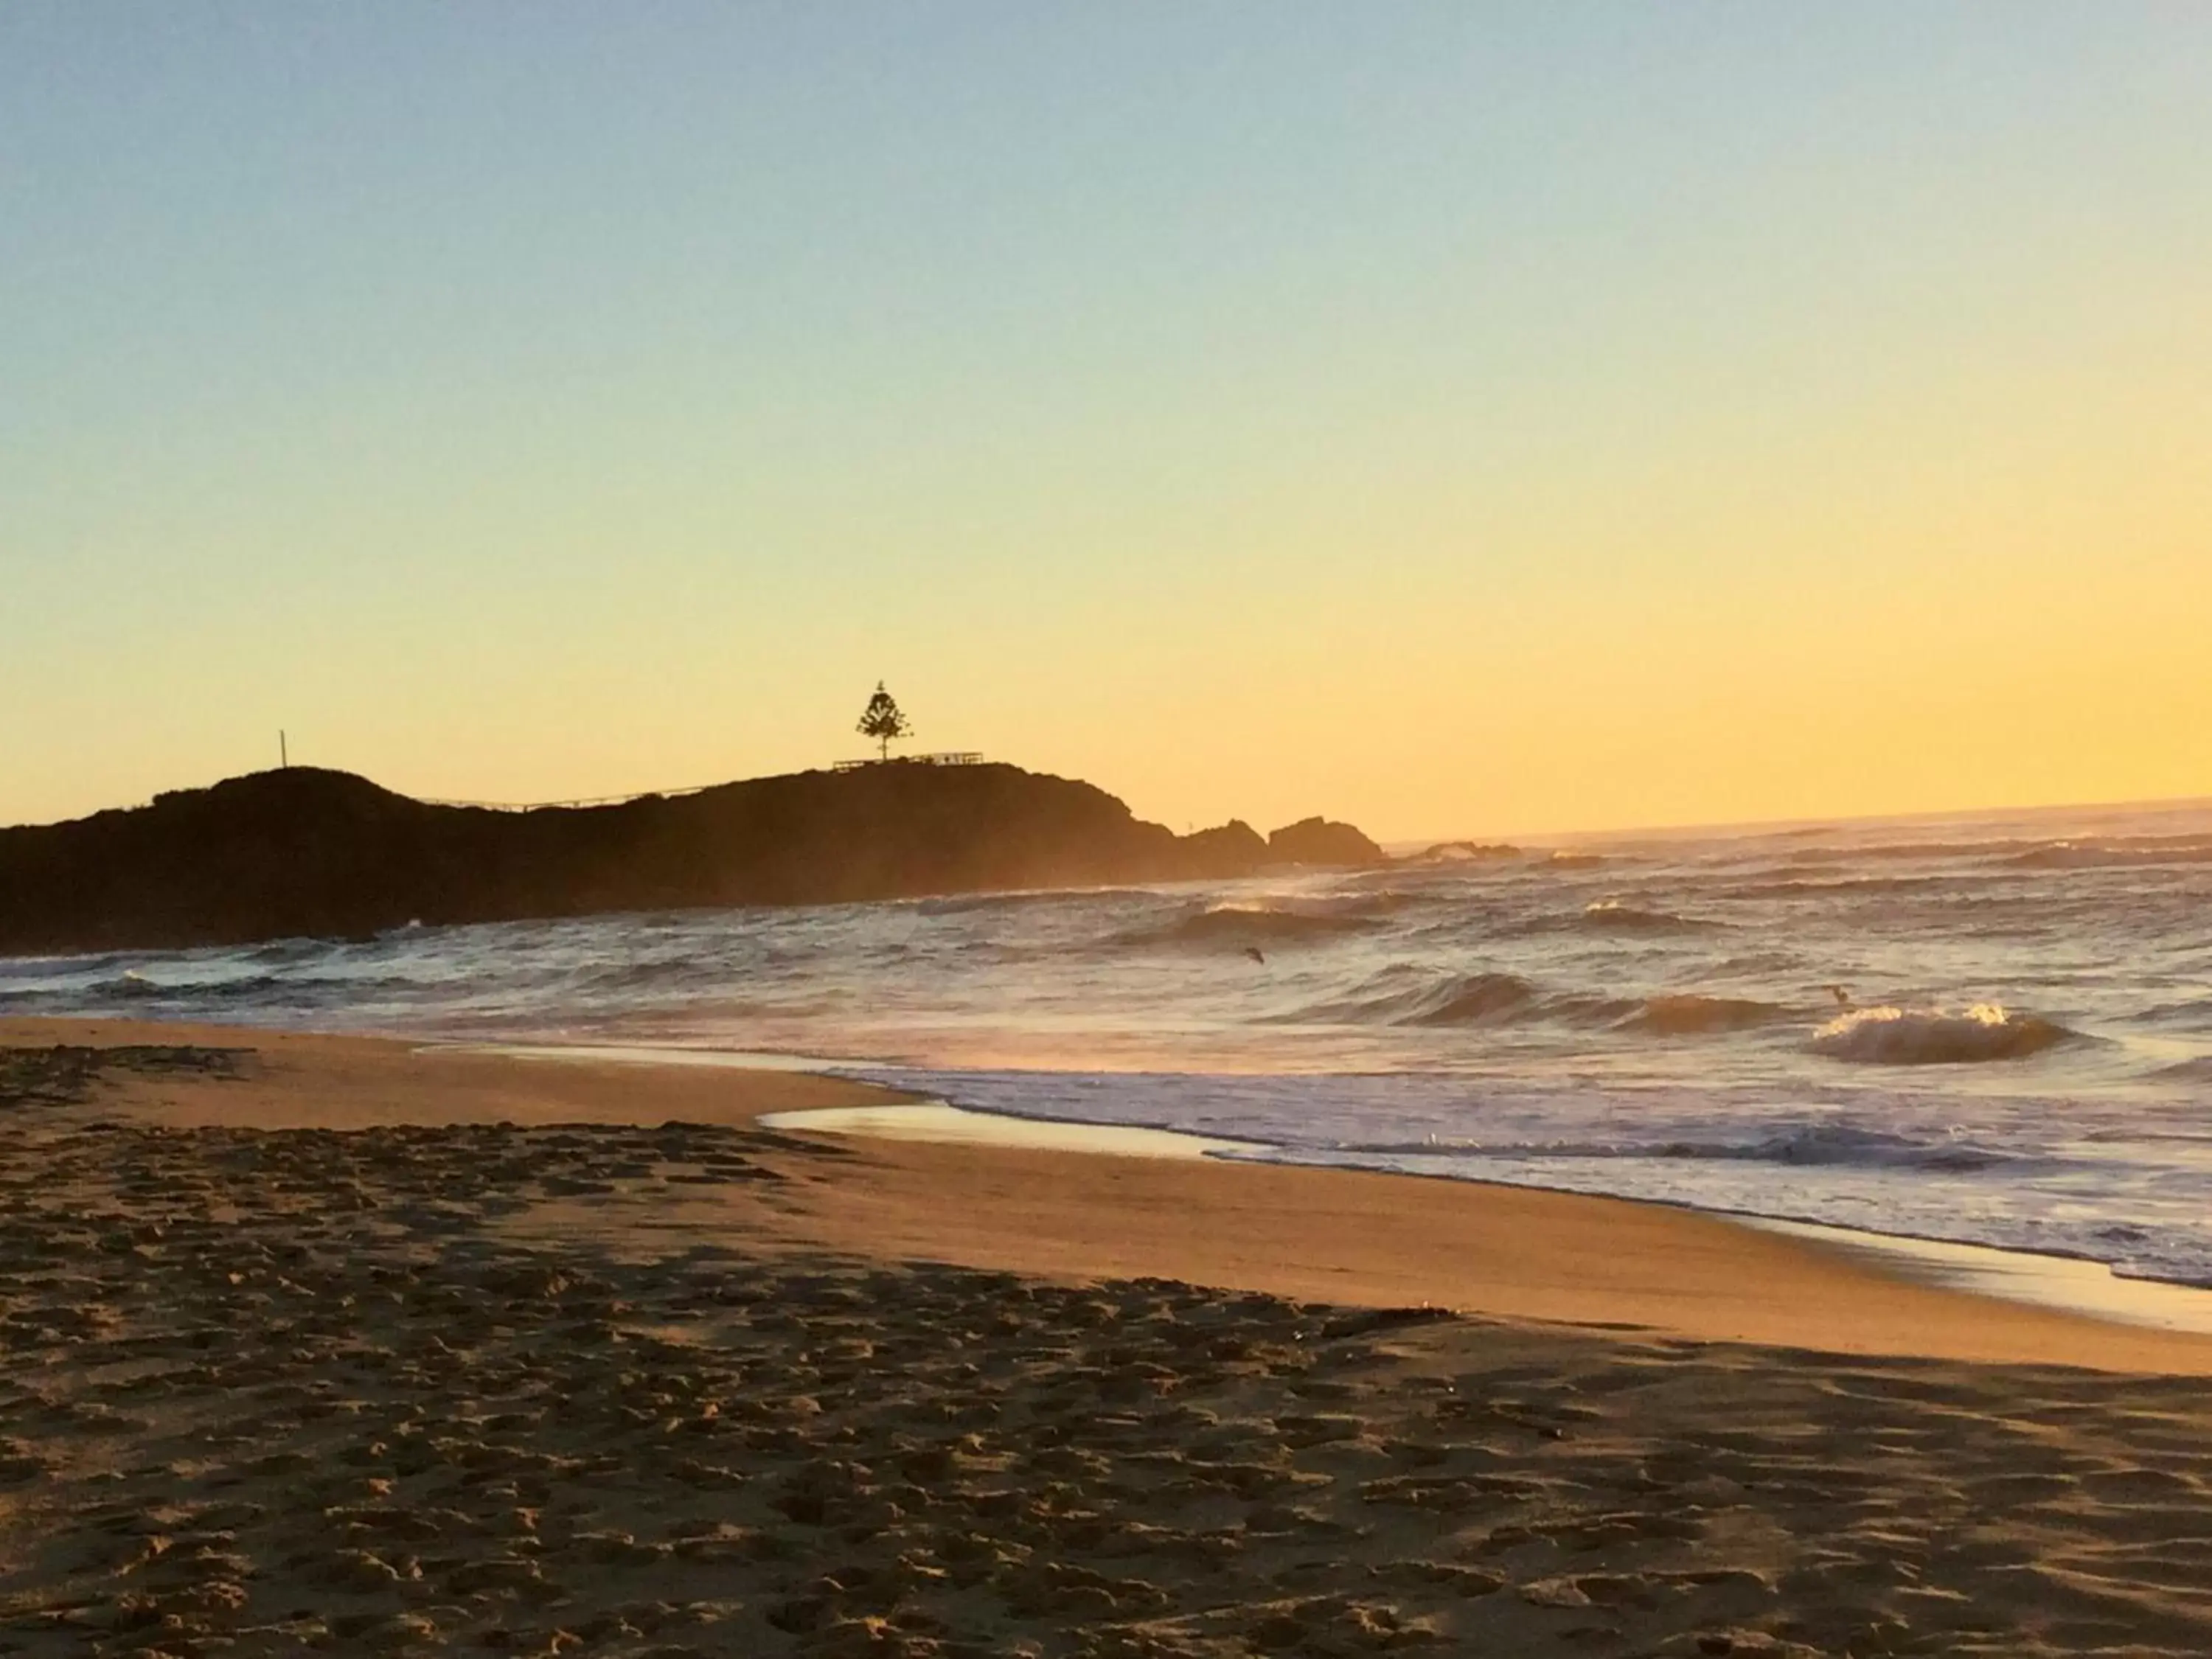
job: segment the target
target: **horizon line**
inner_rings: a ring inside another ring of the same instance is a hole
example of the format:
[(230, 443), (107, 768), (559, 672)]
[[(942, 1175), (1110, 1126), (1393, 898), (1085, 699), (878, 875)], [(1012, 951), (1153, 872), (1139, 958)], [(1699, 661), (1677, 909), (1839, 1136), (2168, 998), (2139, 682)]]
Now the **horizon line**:
[[(1516, 835), (1530, 841), (1577, 841), (1600, 838), (1630, 839), (1650, 836), (1684, 836), (1701, 833), (1778, 833), (1835, 826), (1922, 823), (2008, 816), (2028, 817), (2102, 811), (2176, 811), (2197, 808), (2212, 810), (2212, 793), (2188, 795), (2045, 802), (2024, 805), (1990, 805), (1887, 811), (1816, 814), (1793, 817), (1680, 821), (1588, 829), (1499, 832), (1499, 836)], [(1472, 835), (1431, 837), (1393, 837), (1384, 847), (1435, 846), (1482, 839)]]

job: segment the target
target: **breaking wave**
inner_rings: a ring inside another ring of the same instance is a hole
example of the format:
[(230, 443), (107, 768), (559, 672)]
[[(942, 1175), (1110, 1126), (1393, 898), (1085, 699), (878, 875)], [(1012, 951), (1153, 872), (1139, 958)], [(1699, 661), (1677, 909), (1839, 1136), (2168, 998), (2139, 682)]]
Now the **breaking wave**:
[(1289, 1021), (1435, 1028), (1552, 1024), (1668, 1036), (1735, 1032), (1781, 1024), (1797, 1017), (1786, 1006), (1753, 1000), (1677, 994), (1642, 1000), (1571, 991), (1548, 991), (1517, 975), (1493, 970), (1430, 979), (1395, 968), (1374, 976), (1352, 995), (1309, 1006), (1289, 1017)]
[(1425, 1026), (1462, 1026), (1503, 1023), (1521, 1016), (1533, 1008), (1538, 996), (1534, 987), (1516, 975), (1501, 973), (1478, 973), (1438, 986), (1400, 1015), (1397, 1023)]
[(1668, 1156), (1725, 1158), (1800, 1166), (1839, 1166), (1965, 1172), (2019, 1163), (2018, 1156), (1959, 1139), (1929, 1141), (1841, 1124), (1815, 1124), (1782, 1130), (1745, 1146), (1669, 1147)]
[(1706, 932), (1723, 925), (1688, 917), (1662, 910), (1648, 908), (1614, 897), (1591, 902), (1581, 914), (1580, 925), (1602, 932), (1639, 934)]
[(258, 963), (282, 964), (312, 960), (327, 955), (331, 948), (331, 940), (305, 936), (276, 939), (255, 946), (242, 953), (245, 960)]
[(121, 973), (71, 984), (0, 988), (0, 1006), (73, 1007), (88, 1004), (105, 1005), (188, 994), (195, 988), (166, 986), (128, 969)]
[(1864, 895), (1909, 894), (1931, 889), (1984, 884), (1996, 878), (1983, 875), (1965, 876), (1947, 873), (1913, 876), (1846, 877), (1823, 879), (1780, 878), (1744, 882), (1717, 890), (1715, 896), (1729, 900), (1758, 900), (1832, 897)]
[(1978, 1004), (1957, 1013), (1937, 1009), (1907, 1009), (1889, 1006), (1850, 1010), (1819, 1028), (1809, 1044), (1814, 1051), (1836, 1060), (1856, 1063), (1890, 1065), (1957, 1064), (2023, 1059), (2069, 1040), (2079, 1035), (2063, 1026), (2032, 1015), (2014, 1015), (1996, 1004)]
[[(574, 988), (586, 994), (604, 995), (633, 995), (658, 991), (675, 994), (727, 985), (734, 976), (727, 963), (715, 957), (703, 956), (696, 959), (675, 958), (618, 963), (583, 972), (574, 981)], [(887, 950), (902, 952), (904, 948), (895, 941)]]
[(2057, 870), (2204, 864), (2212, 861), (2212, 841), (2195, 836), (2124, 838), (2081, 842), (2060, 841), (2020, 854), (2005, 861), (2010, 867), (2030, 870)]
[(1832, 1122), (1788, 1125), (1750, 1141), (1681, 1140), (1646, 1142), (1562, 1141), (1500, 1145), (1437, 1139), (1397, 1144), (1356, 1144), (1334, 1148), (1338, 1152), (1395, 1156), (1444, 1156), (1534, 1162), (1575, 1160), (1657, 1160), (1773, 1164), (1790, 1166), (1910, 1170), (1961, 1173), (2021, 1164), (2022, 1157), (1956, 1137), (1929, 1140)]
[(1376, 975), (1347, 995), (1311, 1005), (1287, 1016), (1284, 1023), (1433, 1026), (1500, 1023), (1525, 1015), (1535, 1006), (1538, 992), (1529, 981), (1510, 974), (1489, 971), (1436, 979), (1402, 967), (1393, 967)]
[(1513, 921), (1498, 930), (1510, 936), (1534, 937), (1565, 933), (1589, 933), (1630, 938), (1656, 938), (1702, 934), (1726, 930), (1730, 924), (1684, 915), (1613, 896), (1591, 902), (1577, 912), (1540, 914)]
[(340, 1006), (368, 997), (422, 993), (438, 988), (432, 983), (403, 975), (249, 975), (194, 981), (164, 982), (128, 969), (122, 974), (76, 987), (0, 990), (0, 1006), (51, 1007), (58, 1011), (161, 1004), (174, 1009), (222, 1009), (253, 1006), (281, 1010), (307, 1006)]

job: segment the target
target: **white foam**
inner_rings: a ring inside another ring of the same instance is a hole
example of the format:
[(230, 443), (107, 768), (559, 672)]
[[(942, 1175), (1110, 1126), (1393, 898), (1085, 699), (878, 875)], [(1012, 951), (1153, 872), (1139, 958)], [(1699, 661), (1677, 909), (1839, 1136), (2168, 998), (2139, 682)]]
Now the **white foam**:
[(2212, 1334), (2212, 1290), (2120, 1276), (2100, 1261), (1751, 1217), (1738, 1217), (1748, 1225), (1802, 1238), (1860, 1256), (1892, 1272), (1984, 1296), (2043, 1306), (2117, 1322)]
[(799, 1073), (822, 1073), (855, 1063), (784, 1053), (643, 1045), (477, 1043), (441, 1042), (425, 1046), (424, 1052), (487, 1054), (518, 1059), (577, 1063), (609, 1063)]
[(941, 1102), (809, 1109), (767, 1115), (757, 1120), (763, 1127), (777, 1129), (1154, 1158), (1194, 1158), (1255, 1151), (1251, 1144), (1154, 1128), (1022, 1118), (964, 1109)]
[(2031, 1015), (2012, 1015), (2001, 1005), (1982, 1002), (1955, 1013), (1939, 1008), (1908, 1009), (1892, 1005), (1846, 1011), (1818, 1029), (1811, 1042), (1814, 1050), (1835, 1059), (1863, 1063), (1901, 1065), (1965, 1063), (2023, 1058), (2063, 1041), (2071, 1034), (2062, 1027)]

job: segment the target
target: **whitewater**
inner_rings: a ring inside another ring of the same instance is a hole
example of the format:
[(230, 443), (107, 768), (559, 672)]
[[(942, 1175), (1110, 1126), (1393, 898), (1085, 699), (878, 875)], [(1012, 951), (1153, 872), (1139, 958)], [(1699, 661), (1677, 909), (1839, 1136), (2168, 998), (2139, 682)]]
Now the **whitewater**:
[(137, 1016), (483, 1042), (615, 1045), (788, 1054), (992, 1113), (1189, 1131), (1248, 1144), (1254, 1158), (1551, 1187), (1899, 1235), (2088, 1257), (2130, 1276), (2212, 1285), (2212, 802), (1601, 838), (1453, 852), (1370, 871), (1288, 873), (1236, 882), (854, 905), (615, 915), (183, 951), (0, 959), (0, 1013)]

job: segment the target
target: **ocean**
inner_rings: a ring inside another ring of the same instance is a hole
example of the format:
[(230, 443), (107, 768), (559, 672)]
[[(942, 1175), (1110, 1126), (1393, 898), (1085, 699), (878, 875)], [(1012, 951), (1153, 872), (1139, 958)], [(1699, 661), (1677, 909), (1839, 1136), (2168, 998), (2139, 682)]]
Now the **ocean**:
[(1611, 1194), (1717, 1211), (2089, 1258), (2130, 1276), (2212, 1285), (2212, 803), (1604, 837), (1459, 853), (1363, 872), (1299, 872), (1225, 883), (398, 930), (369, 940), (0, 960), (0, 1013), (136, 1016), (465, 1040), (699, 1048), (797, 1055), (995, 1114), (1187, 1130), (1248, 1143), (1249, 1157)]

